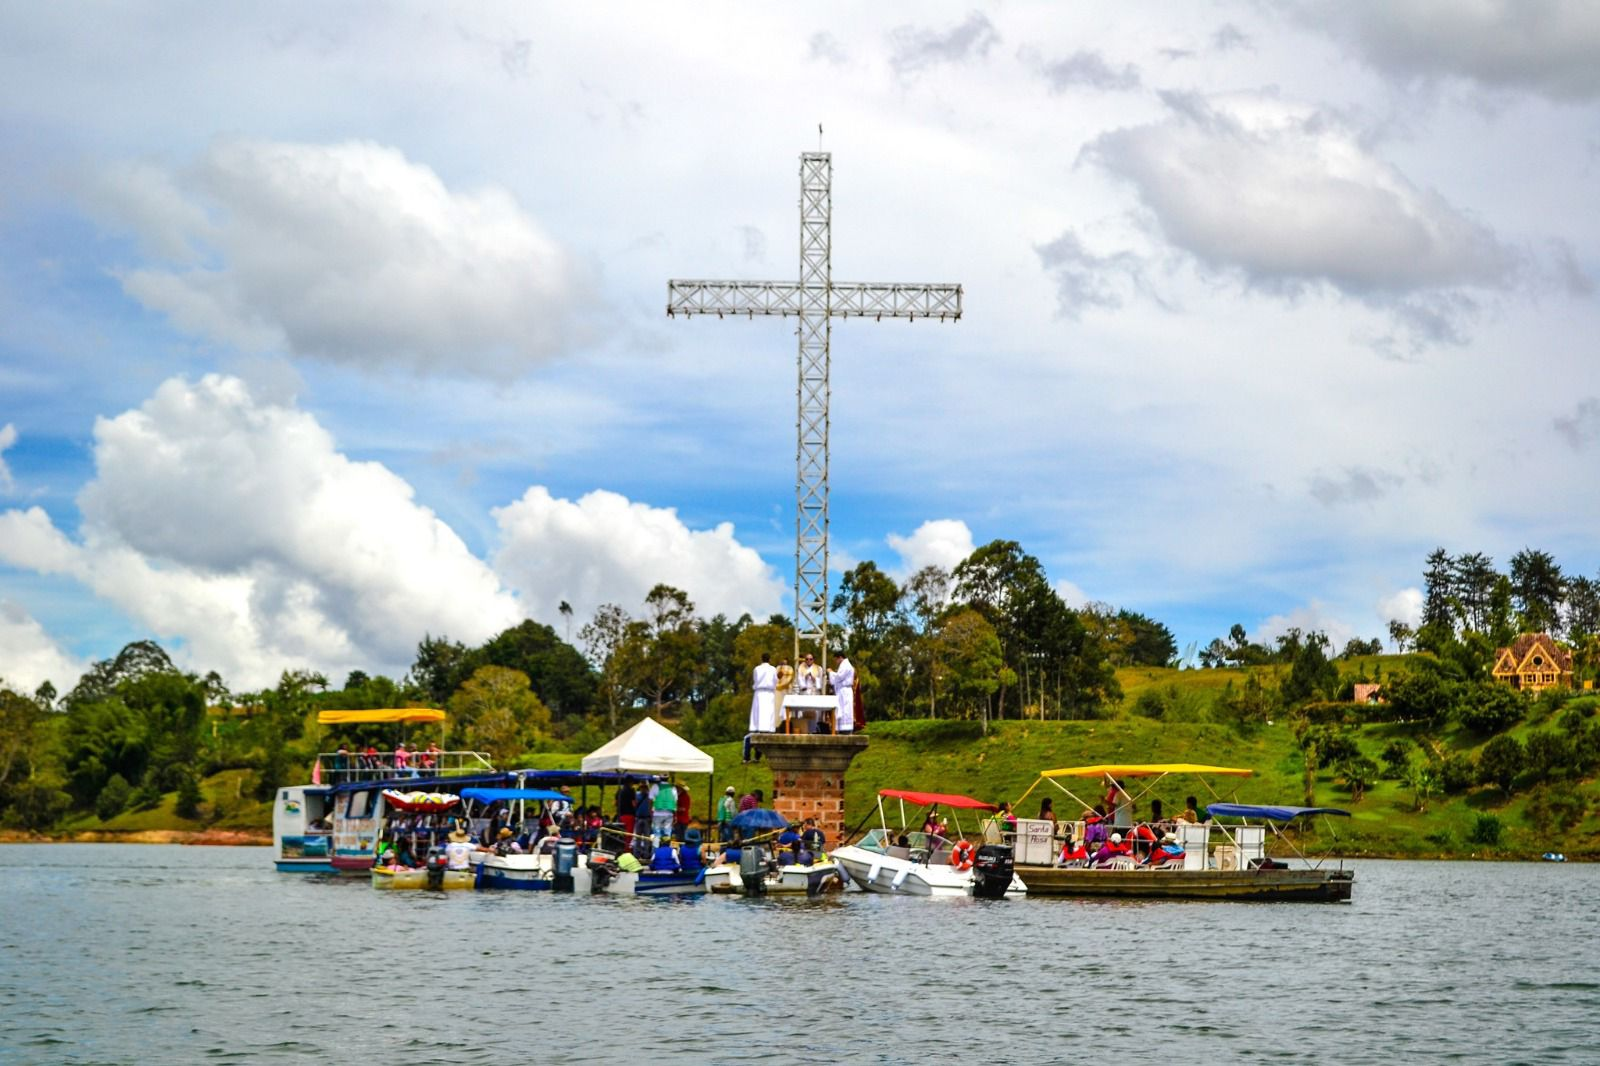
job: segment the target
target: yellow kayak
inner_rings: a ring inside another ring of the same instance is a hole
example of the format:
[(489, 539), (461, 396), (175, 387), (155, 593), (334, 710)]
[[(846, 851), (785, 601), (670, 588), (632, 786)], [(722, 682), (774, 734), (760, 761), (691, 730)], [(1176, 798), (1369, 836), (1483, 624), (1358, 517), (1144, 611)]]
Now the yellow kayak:
[[(427, 871), (423, 869), (374, 866), (371, 871), (371, 886), (378, 889), (413, 889), (422, 890), (427, 888)], [(474, 872), (470, 870), (446, 870), (442, 888), (448, 890), (473, 889), (475, 881)]]

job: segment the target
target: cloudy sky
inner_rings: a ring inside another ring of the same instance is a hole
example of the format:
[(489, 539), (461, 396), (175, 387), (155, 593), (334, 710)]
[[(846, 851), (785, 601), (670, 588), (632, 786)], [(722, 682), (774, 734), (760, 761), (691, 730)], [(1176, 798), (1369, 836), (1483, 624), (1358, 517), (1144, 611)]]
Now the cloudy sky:
[(570, 601), (578, 624), (608, 600), (634, 609), (657, 580), (684, 586), (703, 613), (788, 610), (793, 564), (793, 322), (666, 319), (668, 277), (795, 278), (799, 153), (824, 147), (834, 160), (834, 276), (842, 280), (961, 282), (967, 311), (959, 324), (844, 321), (833, 330), (833, 559), (904, 572), (1009, 537), (1040, 558), (1064, 594), (1142, 610), (1201, 644), (1238, 622), (1265, 638), (1292, 624), (1370, 638), (1413, 611), (1425, 552), (1551, 550), (1569, 571), (1599, 572), (1600, 220), (1600, 7), (1559, 0), (1297, 4), (609, 5), (600, 19), (573, 5), (156, 5), (0, 5), (0, 678), (67, 687), (86, 662), (146, 636), (239, 687), (269, 684), (284, 667), (403, 672), (424, 632), (476, 642), (525, 616), (562, 627), (556, 604)]

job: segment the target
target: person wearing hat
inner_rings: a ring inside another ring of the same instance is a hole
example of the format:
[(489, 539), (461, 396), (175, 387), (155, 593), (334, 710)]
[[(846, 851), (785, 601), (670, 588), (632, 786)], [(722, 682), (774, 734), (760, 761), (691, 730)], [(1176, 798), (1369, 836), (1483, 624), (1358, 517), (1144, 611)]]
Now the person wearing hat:
[(1095, 865), (1102, 865), (1116, 858), (1130, 855), (1131, 849), (1124, 841), (1121, 833), (1113, 833), (1110, 838), (1094, 855), (1093, 860)]
[(458, 820), (447, 839), (445, 850), (448, 870), (466, 870), (470, 864), (470, 855), (473, 849), (470, 842), (470, 838)]
[(1185, 849), (1180, 845), (1172, 834), (1168, 833), (1163, 835), (1159, 844), (1153, 848), (1145, 859), (1144, 864), (1153, 867), (1176, 861), (1181, 862), (1185, 854)]
[(730, 838), (731, 824), (736, 812), (737, 802), (735, 796), (735, 788), (731, 785), (726, 787), (723, 795), (719, 798), (714, 816), (718, 825), (718, 842), (725, 842)]
[(508, 827), (502, 826), (498, 831), (494, 850), (496, 854), (502, 856), (515, 853), (521, 854), (523, 850), (516, 840), (513, 830)]

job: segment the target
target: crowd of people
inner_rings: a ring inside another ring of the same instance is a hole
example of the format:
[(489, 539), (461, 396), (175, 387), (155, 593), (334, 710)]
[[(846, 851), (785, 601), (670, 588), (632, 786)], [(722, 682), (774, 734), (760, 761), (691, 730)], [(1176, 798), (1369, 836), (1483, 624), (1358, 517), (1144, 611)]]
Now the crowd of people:
[(610, 819), (600, 805), (582, 806), (571, 801), (569, 786), (559, 789), (569, 799), (521, 803), (515, 800), (490, 802), (466, 817), (446, 812), (389, 812), (375, 851), (375, 866), (420, 868), (434, 848), (443, 852), (449, 869), (468, 869), (474, 850), (501, 855), (551, 853), (563, 843), (573, 845), (579, 855), (599, 849), (613, 856), (621, 870), (690, 871), (720, 862), (738, 864), (745, 847), (759, 841), (776, 862), (808, 865), (822, 853), (827, 841), (813, 819), (777, 832), (744, 835), (733, 823), (739, 812), (760, 808), (766, 798), (760, 788), (738, 797), (729, 785), (717, 805), (713, 832), (691, 814), (692, 793), (681, 782), (659, 781), (624, 782), (616, 790)]
[[(1132, 800), (1112, 785), (1105, 802), (1084, 810), (1077, 823), (1083, 826), (1081, 834), (1074, 825), (1064, 834), (1057, 832), (1056, 837), (1062, 840), (1058, 861), (1060, 865), (1102, 869), (1156, 867), (1183, 862), (1185, 851), (1176, 834), (1178, 826), (1184, 824), (1205, 824), (1194, 796), (1187, 796), (1183, 813), (1167, 817), (1161, 799), (1151, 799), (1148, 819), (1137, 820)], [(1052, 797), (1042, 799), (1039, 818), (1060, 825), (1055, 816)]]
[(345, 742), (341, 741), (330, 758), (327, 770), (331, 783), (382, 777), (429, 777), (440, 767), (444, 753), (436, 742), (423, 747), (410, 748), (402, 741), (391, 751), (381, 751), (372, 743), (353, 749)]
[[(752, 673), (752, 700), (748, 732), (745, 738), (744, 762), (752, 759), (752, 742), (755, 734), (794, 730), (796, 720), (805, 732), (849, 734), (864, 725), (864, 713), (856, 681), (855, 669), (845, 652), (836, 656), (834, 669), (826, 672), (810, 653), (804, 654), (797, 669), (784, 659), (773, 665), (770, 653), (764, 653)], [(790, 705), (790, 696), (833, 696), (828, 707)]]

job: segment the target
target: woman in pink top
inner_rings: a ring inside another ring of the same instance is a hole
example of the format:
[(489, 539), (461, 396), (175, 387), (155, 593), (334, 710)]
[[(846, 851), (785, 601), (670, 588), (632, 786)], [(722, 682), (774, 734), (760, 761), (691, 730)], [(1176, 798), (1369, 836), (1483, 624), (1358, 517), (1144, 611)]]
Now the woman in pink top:
[(402, 741), (397, 746), (394, 752), (394, 768), (398, 771), (403, 771), (408, 769), (410, 755)]

